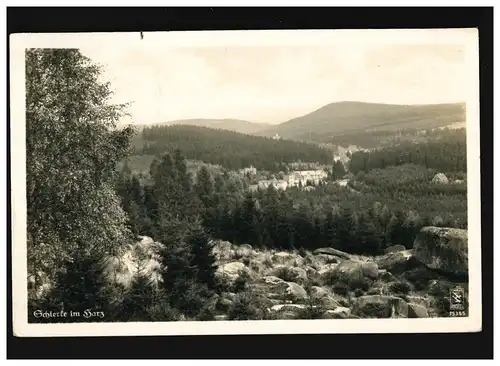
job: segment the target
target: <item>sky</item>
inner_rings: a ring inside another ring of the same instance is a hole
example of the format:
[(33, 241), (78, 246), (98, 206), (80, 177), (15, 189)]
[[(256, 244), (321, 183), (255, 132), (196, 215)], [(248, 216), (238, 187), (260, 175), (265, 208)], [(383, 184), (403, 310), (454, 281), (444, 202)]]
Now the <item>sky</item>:
[(123, 123), (146, 124), (193, 118), (233, 118), (275, 124), (309, 113), (329, 103), (341, 101), (354, 101), (395, 104), (427, 104), (466, 101), (466, 66), (463, 44), (419, 43), (398, 44), (370, 42), (344, 42), (316, 43), (312, 45), (289, 42), (261, 45), (249, 42), (238, 44), (191, 45), (173, 44), (156, 37), (154, 41), (145, 41), (151, 36), (145, 32), (143, 41), (137, 32), (126, 42), (88, 42), (79, 49), (83, 54), (104, 67), (103, 79), (109, 81), (115, 93), (113, 102), (132, 102), (129, 108), (130, 118)]

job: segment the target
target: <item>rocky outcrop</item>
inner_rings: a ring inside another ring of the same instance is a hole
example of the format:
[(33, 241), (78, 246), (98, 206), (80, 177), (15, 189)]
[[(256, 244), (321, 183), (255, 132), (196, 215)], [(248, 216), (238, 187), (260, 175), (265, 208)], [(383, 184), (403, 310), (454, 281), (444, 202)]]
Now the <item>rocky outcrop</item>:
[(437, 184), (448, 184), (449, 182), (449, 181), (445, 174), (441, 173), (438, 173), (433, 177), (431, 182)]
[(162, 247), (161, 243), (155, 242), (151, 237), (141, 236), (139, 241), (128, 246), (121, 256), (112, 256), (104, 258), (102, 262), (103, 266), (103, 275), (111, 282), (119, 284), (126, 288), (130, 287), (134, 278), (137, 274), (140, 267), (141, 269), (141, 274), (146, 275), (154, 286), (158, 286), (162, 282), (161, 271), (162, 267), (159, 253)]
[(444, 273), (456, 276), (464, 277), (468, 277), (468, 239), (467, 230), (449, 228), (433, 227), (423, 227), (415, 240), (413, 250), (414, 257), (420, 262), (429, 268)]
[(349, 260), (353, 257), (347, 253), (341, 251), (333, 248), (327, 247), (325, 248), (320, 248), (313, 251), (313, 254), (323, 254), (330, 255)]
[(384, 269), (394, 274), (399, 274), (404, 272), (418, 265), (418, 261), (413, 258), (412, 250), (404, 250), (406, 251), (393, 252), (386, 254), (376, 258), (375, 261), (380, 269)]
[(249, 273), (250, 271), (242, 262), (233, 262), (227, 263), (218, 267), (215, 274), (219, 278), (226, 278), (229, 282), (233, 282), (244, 272)]
[(364, 287), (366, 286), (367, 282), (370, 282), (378, 277), (378, 268), (376, 263), (372, 262), (367, 262), (363, 263), (350, 260), (346, 260), (337, 265), (333, 270), (325, 274), (328, 278), (330, 283), (335, 282), (344, 284), (348, 286), (352, 289)]

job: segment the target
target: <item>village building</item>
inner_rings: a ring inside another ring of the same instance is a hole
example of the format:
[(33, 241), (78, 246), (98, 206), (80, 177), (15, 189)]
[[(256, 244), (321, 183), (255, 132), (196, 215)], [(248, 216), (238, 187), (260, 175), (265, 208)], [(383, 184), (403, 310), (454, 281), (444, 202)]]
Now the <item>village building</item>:
[(282, 190), (286, 190), (288, 186), (288, 182), (284, 180), (270, 179), (272, 180), (262, 180), (258, 182), (258, 188), (261, 189), (266, 189), (270, 186), (272, 186), (276, 189)]
[(245, 175), (249, 174), (252, 175), (256, 175), (257, 173), (257, 171), (255, 167), (251, 166), (250, 167), (244, 168), (239, 170), (240, 175)]
[(311, 170), (307, 171), (296, 171), (289, 174), (287, 178), (288, 182), (288, 186), (293, 187), (300, 185), (304, 186), (309, 183), (314, 185), (318, 185), (320, 181), (322, 181), (326, 179), (328, 175), (326, 171), (322, 170)]

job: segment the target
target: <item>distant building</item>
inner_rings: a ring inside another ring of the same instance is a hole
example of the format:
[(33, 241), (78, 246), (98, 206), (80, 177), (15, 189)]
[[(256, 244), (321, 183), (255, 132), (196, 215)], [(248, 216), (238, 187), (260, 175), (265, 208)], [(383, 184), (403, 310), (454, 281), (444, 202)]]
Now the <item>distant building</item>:
[(297, 171), (293, 172), (288, 175), (288, 186), (292, 187), (300, 185), (305, 186), (309, 182), (314, 185), (318, 185), (320, 181), (325, 180), (328, 175), (326, 171), (322, 170), (310, 170), (306, 171)]
[(272, 186), (276, 189), (282, 190), (286, 190), (288, 186), (288, 182), (284, 180), (270, 179), (272, 180), (262, 180), (258, 182), (258, 188), (262, 189), (266, 189), (270, 186)]
[(257, 173), (257, 171), (255, 167), (251, 166), (250, 167), (241, 169), (239, 171), (240, 175), (248, 175), (246, 174), (256, 175)]
[(275, 134), (275, 136), (271, 137), (275, 140), (279, 140), (282, 138), (278, 135), (280, 134)]

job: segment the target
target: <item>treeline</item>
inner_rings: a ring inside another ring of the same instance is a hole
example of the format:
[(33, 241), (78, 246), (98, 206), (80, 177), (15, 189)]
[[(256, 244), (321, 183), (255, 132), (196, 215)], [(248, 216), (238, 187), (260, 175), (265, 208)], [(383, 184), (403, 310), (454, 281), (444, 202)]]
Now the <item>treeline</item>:
[(369, 149), (373, 149), (383, 147), (388, 147), (407, 142), (416, 143), (421, 143), (445, 139), (449, 139), (453, 140), (462, 139), (465, 133), (465, 129), (452, 129), (448, 128), (424, 130), (415, 128), (403, 129), (398, 131), (390, 130), (374, 130), (350, 132), (334, 135), (317, 134), (310, 140), (322, 143), (339, 146), (346, 148), (350, 145), (354, 145)]
[(172, 153), (179, 149), (187, 159), (199, 160), (208, 163), (220, 165), (228, 169), (235, 170), (254, 165), (257, 169), (275, 172), (283, 170), (285, 164), (300, 161), (327, 164), (332, 162), (332, 153), (313, 144), (284, 140), (275, 140), (268, 138), (247, 135), (225, 130), (212, 129), (204, 127), (175, 125), (176, 126), (153, 126), (144, 128), (137, 137), (134, 143), (135, 154), (145, 154), (158, 156), (166, 152)]
[[(463, 214), (463, 197), (457, 197), (461, 207), (450, 209), (440, 192), (428, 196), (430, 207), (420, 207), (422, 211), (414, 210), (415, 204), (420, 199), (409, 193), (407, 198), (397, 202), (398, 208), (383, 203), (388, 194), (376, 191), (377, 184), (372, 182), (372, 190), (361, 195), (349, 188), (328, 184), (321, 185), (311, 192), (291, 188), (286, 191), (277, 191), (272, 188), (250, 192), (246, 191), (242, 182), (236, 177), (210, 173), (202, 166), (196, 177), (191, 198), (183, 192), (183, 206), (192, 208), (202, 219), (203, 225), (214, 237), (237, 243), (249, 243), (258, 247), (281, 249), (312, 249), (329, 246), (352, 253), (375, 255), (382, 253), (386, 247), (398, 243), (412, 248), (414, 239), (421, 227), (427, 225), (450, 226), (464, 226), (457, 218), (455, 210), (459, 209)], [(127, 171), (122, 174), (120, 194), (123, 198), (125, 211), (129, 212), (131, 228), (135, 232), (156, 237), (163, 234), (151, 224), (156, 220), (155, 211), (149, 207), (155, 196), (154, 189), (156, 182), (153, 177), (153, 186), (141, 184), (136, 176)], [(184, 175), (171, 167), (164, 174), (176, 177)], [(172, 194), (178, 190), (170, 185), (168, 191)], [(153, 163), (151, 170), (154, 178), (154, 171), (158, 163)], [(395, 191), (399, 196), (405, 192)], [(167, 160), (171, 158), (167, 155), (162, 158)]]
[(360, 151), (353, 153), (349, 165), (349, 169), (354, 175), (361, 171), (367, 172), (373, 169), (382, 169), (387, 167), (408, 164), (413, 164), (420, 165), (443, 172), (467, 172), (467, 157), (465, 132), (460, 137), (456, 136), (445, 138), (439, 140), (416, 144), (409, 142), (394, 146), (368, 152), (364, 152)]

